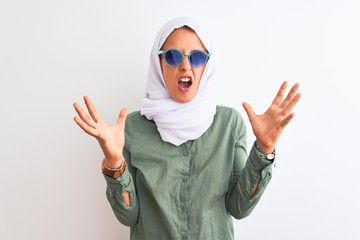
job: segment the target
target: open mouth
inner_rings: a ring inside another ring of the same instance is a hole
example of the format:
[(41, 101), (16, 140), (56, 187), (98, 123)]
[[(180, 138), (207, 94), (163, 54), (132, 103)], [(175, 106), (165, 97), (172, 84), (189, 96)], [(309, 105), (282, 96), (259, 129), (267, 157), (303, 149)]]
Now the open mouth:
[(189, 89), (192, 84), (192, 80), (190, 78), (186, 77), (182, 78), (180, 78), (178, 82), (178, 85), (181, 90), (185, 91)]

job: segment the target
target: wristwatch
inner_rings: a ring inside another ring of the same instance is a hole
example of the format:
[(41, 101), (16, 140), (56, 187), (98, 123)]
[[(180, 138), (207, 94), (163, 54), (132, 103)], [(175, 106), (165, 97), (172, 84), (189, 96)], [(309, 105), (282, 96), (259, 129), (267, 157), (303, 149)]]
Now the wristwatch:
[(103, 174), (104, 174), (115, 179), (116, 179), (122, 175), (126, 168), (126, 162), (124, 158), (119, 168), (111, 168), (107, 166), (104, 159), (102, 162), (102, 170)]
[(274, 161), (275, 159), (275, 148), (274, 151), (272, 153), (266, 154), (258, 145), (256, 141), (255, 140), (254, 144), (257, 154), (262, 158), (270, 161)]
[(275, 157), (275, 151), (266, 155), (266, 159), (270, 161), (274, 161)]

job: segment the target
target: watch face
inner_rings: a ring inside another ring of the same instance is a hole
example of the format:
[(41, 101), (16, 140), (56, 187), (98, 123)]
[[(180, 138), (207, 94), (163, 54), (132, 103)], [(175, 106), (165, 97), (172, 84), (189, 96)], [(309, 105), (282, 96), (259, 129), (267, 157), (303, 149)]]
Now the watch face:
[(273, 160), (275, 157), (276, 156), (272, 153), (268, 154), (267, 153), (266, 158), (269, 160)]

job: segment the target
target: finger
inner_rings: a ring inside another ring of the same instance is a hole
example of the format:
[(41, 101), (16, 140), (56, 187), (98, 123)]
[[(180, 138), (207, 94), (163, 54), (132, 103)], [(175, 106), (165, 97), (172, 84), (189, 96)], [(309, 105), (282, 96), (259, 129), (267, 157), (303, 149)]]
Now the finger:
[(93, 127), (95, 126), (95, 123), (91, 117), (87, 114), (85, 112), (79, 104), (75, 102), (73, 105), (75, 109), (82, 121), (88, 125), (88, 126)]
[(89, 97), (85, 95), (84, 98), (85, 103), (89, 112), (89, 113), (94, 121), (97, 122), (101, 119), (100, 115), (97, 112)]
[(280, 106), (282, 107), (287, 105), (288, 103), (292, 101), (292, 100), (296, 94), (300, 85), (298, 84), (300, 83), (295, 83), (297, 84), (294, 84), (292, 88), (290, 90), (287, 96), (281, 104)]
[(301, 93), (296, 93), (296, 94), (291, 100), (283, 109), (283, 114), (286, 115), (290, 112), (292, 111), (292, 110), (298, 102), (301, 97)]
[(124, 109), (120, 109), (122, 110), (120, 111), (117, 123), (118, 127), (122, 128), (120, 129), (125, 129), (125, 126), (126, 118), (128, 114), (128, 109), (126, 108), (122, 108)]
[(242, 105), (246, 112), (250, 121), (256, 117), (256, 115), (254, 111), (253, 110), (253, 109), (249, 103), (245, 102), (243, 102)]
[(295, 113), (293, 113), (289, 114), (286, 118), (284, 118), (281, 124), (282, 128), (285, 128), (289, 123), (295, 116)]
[(288, 82), (286, 81), (284, 81), (280, 87), (272, 103), (272, 104), (279, 105), (282, 101), (284, 94), (285, 90), (286, 90)]
[(92, 127), (85, 123), (80, 117), (76, 116), (74, 117), (74, 121), (78, 124), (80, 128), (84, 130), (85, 132), (94, 137), (98, 137), (96, 136), (98, 135), (96, 130)]

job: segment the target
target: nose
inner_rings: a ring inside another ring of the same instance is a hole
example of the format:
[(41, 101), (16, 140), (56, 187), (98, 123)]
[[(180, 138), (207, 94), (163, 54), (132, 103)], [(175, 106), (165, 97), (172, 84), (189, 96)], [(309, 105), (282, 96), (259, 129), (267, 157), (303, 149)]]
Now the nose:
[(180, 66), (180, 70), (184, 72), (191, 70), (191, 65), (190, 63), (187, 55), (185, 55), (182, 62), (181, 62)]

